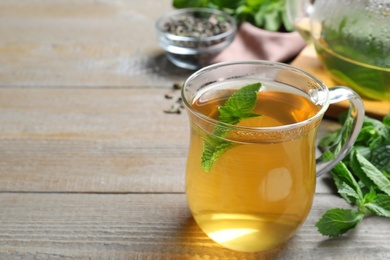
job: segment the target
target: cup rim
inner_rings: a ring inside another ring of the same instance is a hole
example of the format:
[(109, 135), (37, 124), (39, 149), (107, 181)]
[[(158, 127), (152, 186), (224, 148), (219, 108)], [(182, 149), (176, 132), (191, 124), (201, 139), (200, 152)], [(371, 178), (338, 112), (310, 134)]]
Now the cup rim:
[[(237, 131), (257, 131), (264, 132), (283, 131), (287, 131), (295, 128), (299, 128), (309, 124), (318, 120), (322, 118), (329, 106), (330, 102), (330, 96), (328, 88), (322, 81), (313, 75), (301, 69), (294, 66), (278, 62), (269, 61), (261, 60), (254, 60), (251, 61), (222, 62), (207, 66), (195, 72), (186, 79), (181, 90), (181, 96), (182, 100), (188, 111), (197, 117), (213, 125), (218, 125), (223, 127), (227, 127)], [(265, 66), (282, 68), (294, 71), (304, 75), (314, 81), (318, 85), (319, 85), (326, 95), (326, 97), (323, 101), (321, 109), (317, 111), (317, 113), (308, 119), (291, 124), (284, 125), (280, 126), (262, 127), (239, 126), (222, 122), (207, 116), (194, 109), (190, 103), (193, 100), (188, 101), (185, 96), (186, 87), (191, 80), (204, 73), (210, 70), (216, 69), (220, 67), (232, 66), (233, 65), (260, 65)]]

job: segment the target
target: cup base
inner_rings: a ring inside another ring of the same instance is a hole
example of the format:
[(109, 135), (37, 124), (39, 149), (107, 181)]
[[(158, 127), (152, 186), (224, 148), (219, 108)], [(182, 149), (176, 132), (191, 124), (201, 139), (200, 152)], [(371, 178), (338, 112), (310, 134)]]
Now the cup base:
[(253, 214), (238, 214), (214, 213), (212, 214), (203, 214), (198, 216), (194, 216), (198, 224), (201, 228), (212, 240), (225, 247), (233, 250), (245, 252), (254, 252), (267, 251), (278, 247), (287, 241), (291, 237), (293, 236), (301, 224), (301, 221), (294, 220), (285, 216), (275, 215), (269, 214), (265, 215)]

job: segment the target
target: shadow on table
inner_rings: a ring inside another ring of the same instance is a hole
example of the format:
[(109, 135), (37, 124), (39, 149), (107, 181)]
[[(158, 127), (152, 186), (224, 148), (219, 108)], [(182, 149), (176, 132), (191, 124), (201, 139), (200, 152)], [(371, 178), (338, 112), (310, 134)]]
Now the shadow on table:
[(156, 74), (160, 76), (167, 76), (182, 77), (186, 78), (195, 72), (195, 70), (190, 70), (178, 67), (169, 61), (164, 53), (160, 53), (148, 59), (146, 66), (153, 69), (154, 74)]
[(330, 191), (332, 194), (336, 194), (338, 193), (337, 188), (332, 177), (330, 173), (326, 173), (328, 174), (322, 176), (317, 179), (317, 181), (322, 183), (322, 185), (326, 186)]

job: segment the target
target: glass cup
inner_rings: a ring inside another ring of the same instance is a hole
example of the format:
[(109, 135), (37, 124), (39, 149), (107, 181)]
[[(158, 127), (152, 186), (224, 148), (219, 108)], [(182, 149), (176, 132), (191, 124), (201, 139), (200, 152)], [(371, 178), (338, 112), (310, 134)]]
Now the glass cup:
[[(182, 97), (188, 113), (190, 126), (190, 144), (186, 172), (186, 195), (191, 212), (198, 225), (211, 239), (225, 247), (235, 250), (251, 252), (267, 250), (277, 247), (293, 236), (306, 218), (311, 208), (316, 186), (316, 177), (332, 168), (346, 155), (360, 131), (364, 115), (364, 105), (358, 94), (346, 87), (335, 87), (329, 90), (320, 80), (301, 70), (285, 64), (262, 61), (220, 63), (206, 67), (196, 72), (187, 79), (182, 90)], [(316, 157), (316, 137), (318, 127), (329, 104), (346, 100), (350, 100), (352, 127), (345, 127), (349, 137), (334, 160), (326, 161)], [(263, 85), (257, 95), (258, 103), (252, 112), (262, 115), (242, 120), (236, 125), (220, 122), (218, 109), (233, 92), (246, 85), (259, 82)], [(204, 167), (206, 157), (213, 162)]]

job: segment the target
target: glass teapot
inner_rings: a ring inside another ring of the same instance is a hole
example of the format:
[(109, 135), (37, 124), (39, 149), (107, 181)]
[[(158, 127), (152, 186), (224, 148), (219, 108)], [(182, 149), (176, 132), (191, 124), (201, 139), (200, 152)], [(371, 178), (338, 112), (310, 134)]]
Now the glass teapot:
[(390, 0), (286, 0), (287, 13), (295, 27), (308, 42), (313, 43), (320, 60), (337, 84), (348, 85), (365, 98), (390, 101)]

